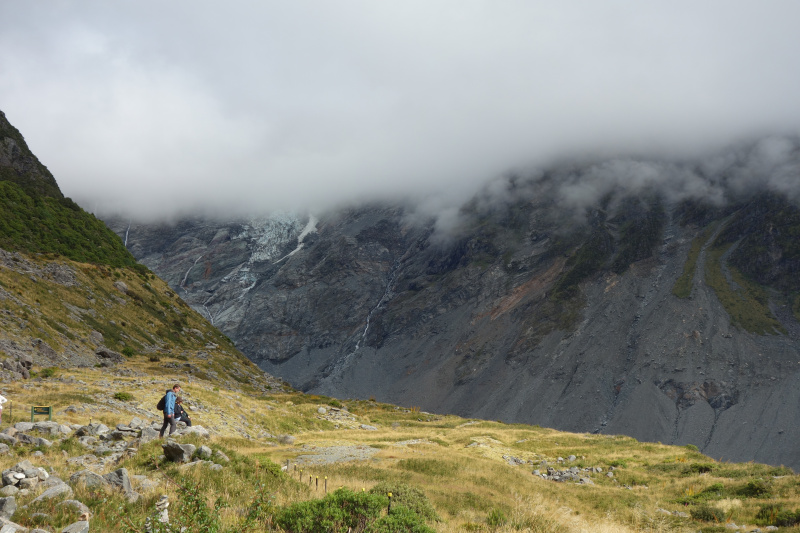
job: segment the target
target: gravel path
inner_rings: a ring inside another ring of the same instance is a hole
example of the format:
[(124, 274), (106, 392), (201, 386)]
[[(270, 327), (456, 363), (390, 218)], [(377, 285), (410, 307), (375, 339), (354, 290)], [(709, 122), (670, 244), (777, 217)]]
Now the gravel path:
[(334, 446), (320, 447), (313, 445), (303, 445), (301, 448), (301, 454), (296, 457), (295, 463), (300, 466), (316, 465), (368, 460), (380, 450), (374, 448), (364, 445), (338, 445)]

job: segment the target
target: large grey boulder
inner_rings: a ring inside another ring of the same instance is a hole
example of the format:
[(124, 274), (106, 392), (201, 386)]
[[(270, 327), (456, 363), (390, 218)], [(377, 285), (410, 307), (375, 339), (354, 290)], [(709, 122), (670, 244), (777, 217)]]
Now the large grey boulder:
[(96, 436), (104, 434), (109, 432), (109, 428), (103, 424), (99, 423), (94, 423), (87, 425), (83, 426), (78, 429), (75, 434), (77, 437), (90, 436)]
[(120, 363), (125, 361), (125, 357), (121, 354), (101, 345), (101, 346), (96, 349), (95, 354), (100, 358), (102, 366), (110, 366), (115, 364)]
[(0, 498), (0, 517), (9, 519), (13, 516), (17, 508), (16, 501), (13, 495), (8, 497)]
[(89, 528), (89, 521), (80, 521), (72, 524), (62, 529), (61, 533), (89, 533), (90, 529)]
[(189, 444), (181, 444), (174, 441), (169, 441), (161, 445), (165, 456), (169, 460), (175, 462), (181, 462), (181, 463), (190, 461), (196, 449), (195, 445)]
[(178, 435), (197, 435), (202, 438), (210, 438), (210, 432), (202, 426), (192, 426), (181, 429), (175, 433)]
[(27, 528), (19, 524), (10, 521), (10, 520), (0, 517), (0, 533), (28, 533), (29, 531)]
[(159, 437), (159, 431), (150, 427), (144, 427), (141, 431), (140, 442), (143, 444), (154, 440)]
[(70, 476), (69, 483), (72, 485), (81, 484), (89, 488), (97, 488), (107, 486), (107, 480), (102, 476), (90, 470), (84, 469)]
[(139, 494), (134, 491), (126, 468), (121, 468), (102, 477), (111, 485), (120, 488), (125, 493), (126, 499), (130, 502), (134, 502), (138, 500)]
[(73, 495), (73, 491), (69, 485), (63, 483), (48, 489), (32, 501), (29, 503), (32, 505), (43, 501), (50, 500), (63, 495), (67, 497), (71, 497)]
[(79, 514), (88, 513), (90, 512), (89, 508), (83, 503), (77, 500), (65, 500), (57, 505), (59, 507), (63, 507), (71, 509)]

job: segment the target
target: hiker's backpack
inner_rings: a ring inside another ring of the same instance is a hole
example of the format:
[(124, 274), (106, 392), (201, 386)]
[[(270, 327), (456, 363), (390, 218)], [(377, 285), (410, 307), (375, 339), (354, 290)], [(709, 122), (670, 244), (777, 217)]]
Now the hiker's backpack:
[(165, 409), (166, 405), (166, 393), (158, 402), (156, 406), (156, 407), (159, 411), (163, 411)]

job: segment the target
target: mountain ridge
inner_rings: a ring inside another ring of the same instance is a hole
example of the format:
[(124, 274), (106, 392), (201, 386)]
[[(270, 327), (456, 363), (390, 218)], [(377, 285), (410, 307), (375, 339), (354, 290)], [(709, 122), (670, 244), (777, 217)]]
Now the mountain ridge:
[[(317, 229), (301, 250), (277, 264), (270, 259), (251, 260), (253, 241), (234, 230), (243, 223), (205, 220), (196, 226), (130, 225), (128, 249), (172, 285), (189, 304), (205, 312), (259, 366), (307, 392), (339, 397), (375, 398), (432, 411), (543, 425), (565, 430), (627, 434), (645, 440), (695, 445), (711, 456), (800, 466), (800, 457), (790, 444), (795, 437), (797, 364), (797, 251), (793, 245), (798, 211), (792, 197), (774, 187), (775, 175), (786, 176), (797, 169), (797, 148), (780, 161), (764, 162), (758, 145), (726, 159), (675, 165), (618, 161), (551, 171), (530, 177), (512, 177), (492, 186), (461, 208), (457, 223), (445, 231), (437, 219), (415, 216), (412, 206), (372, 204), (318, 215)], [(276, 260), (292, 251), (306, 219), (298, 218), (291, 231), (275, 241)], [(684, 276), (692, 245), (711, 231), (699, 245), (694, 269)], [(689, 297), (677, 297), (674, 287), (683, 276)], [(638, 187), (623, 186), (634, 176), (650, 176)], [(752, 425), (744, 433), (736, 424), (743, 419)], [(122, 224), (106, 219), (119, 235)], [(701, 184), (703, 195), (688, 194)], [(202, 256), (203, 266), (188, 263)]]

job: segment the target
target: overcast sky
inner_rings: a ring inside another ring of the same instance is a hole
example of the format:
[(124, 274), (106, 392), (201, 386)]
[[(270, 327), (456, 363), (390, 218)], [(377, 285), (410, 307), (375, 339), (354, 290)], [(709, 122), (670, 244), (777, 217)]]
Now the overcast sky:
[(116, 209), (141, 216), (162, 216), (196, 208), (256, 210), (318, 210), (342, 201), (409, 195), (464, 197), (487, 180), (512, 170), (545, 164), (554, 157), (625, 153), (689, 154), (762, 134), (800, 134), (800, 2), (794, 0), (551, 1), (479, 0), (377, 2), (373, 0), (144, 1), (80, 1), (0, 2), (0, 107), (68, 194), (89, 210)]

